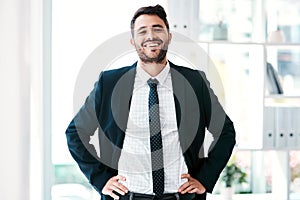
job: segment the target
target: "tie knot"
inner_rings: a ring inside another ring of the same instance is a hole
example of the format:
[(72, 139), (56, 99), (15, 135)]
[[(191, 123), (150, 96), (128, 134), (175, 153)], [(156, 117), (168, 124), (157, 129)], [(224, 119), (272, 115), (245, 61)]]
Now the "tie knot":
[(151, 89), (152, 88), (156, 88), (158, 83), (158, 81), (159, 80), (155, 79), (150, 78), (147, 82)]

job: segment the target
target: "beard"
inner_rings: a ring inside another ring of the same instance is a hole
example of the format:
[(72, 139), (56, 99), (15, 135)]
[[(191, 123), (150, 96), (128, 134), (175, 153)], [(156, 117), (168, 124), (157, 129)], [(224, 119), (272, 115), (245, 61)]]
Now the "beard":
[(140, 48), (136, 48), (138, 55), (142, 62), (147, 63), (157, 63), (161, 64), (164, 60), (166, 56), (168, 49), (168, 43), (165, 43), (161, 49), (157, 49), (156, 51), (159, 51), (157, 55), (158, 56), (152, 57), (148, 56), (146, 50), (145, 51), (142, 47)]

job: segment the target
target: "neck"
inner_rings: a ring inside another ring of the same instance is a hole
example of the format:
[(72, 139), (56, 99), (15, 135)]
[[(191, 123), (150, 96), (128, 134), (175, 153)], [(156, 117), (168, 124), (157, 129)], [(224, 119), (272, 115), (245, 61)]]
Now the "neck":
[(161, 63), (146, 63), (140, 60), (139, 63), (140, 61), (140, 66), (152, 77), (154, 77), (158, 75), (165, 67), (167, 63), (166, 57)]

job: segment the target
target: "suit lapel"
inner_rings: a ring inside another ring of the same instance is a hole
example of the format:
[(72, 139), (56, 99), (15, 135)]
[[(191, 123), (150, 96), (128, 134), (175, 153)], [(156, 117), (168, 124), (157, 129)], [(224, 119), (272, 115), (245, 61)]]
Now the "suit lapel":
[(185, 97), (184, 92), (184, 85), (183, 87), (184, 81), (182, 75), (180, 75), (178, 71), (172, 67), (171, 68), (171, 72), (173, 92), (175, 104), (176, 114), (177, 124), (177, 128), (179, 128), (181, 121), (181, 111), (184, 111), (184, 104), (180, 103), (182, 100), (183, 102)]
[(171, 75), (172, 83), (174, 98), (176, 113), (177, 125), (179, 137), (180, 142), (182, 150), (186, 148), (183, 148), (186, 146), (182, 129), (184, 125), (185, 127), (185, 121), (184, 116), (186, 115), (185, 110), (185, 92), (184, 79), (182, 75), (177, 71), (179, 69), (175, 69), (170, 63), (171, 69)]
[(135, 77), (136, 71), (136, 62), (132, 67), (132, 68), (122, 75), (116, 84), (113, 90), (111, 104), (112, 113), (117, 126), (121, 129), (122, 132), (125, 132), (127, 127), (127, 123), (128, 119), (131, 100), (132, 95), (133, 91)]
[(176, 113), (177, 124), (180, 142), (183, 153), (189, 148), (195, 137), (197, 133), (200, 119), (200, 110), (198, 100), (194, 88), (191, 84), (191, 82), (187, 80), (193, 78), (189, 75), (190, 69), (182, 68), (184, 67), (179, 67), (175, 65), (170, 62), (172, 82), (174, 97)]

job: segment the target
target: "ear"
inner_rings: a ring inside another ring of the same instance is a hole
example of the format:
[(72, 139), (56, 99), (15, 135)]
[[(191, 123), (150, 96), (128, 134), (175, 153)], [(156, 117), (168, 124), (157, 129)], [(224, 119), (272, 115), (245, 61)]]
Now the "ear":
[(169, 45), (171, 43), (172, 37), (172, 33), (169, 33)]
[(133, 45), (135, 45), (134, 40), (132, 37), (130, 40), (131, 45), (135, 46)]

